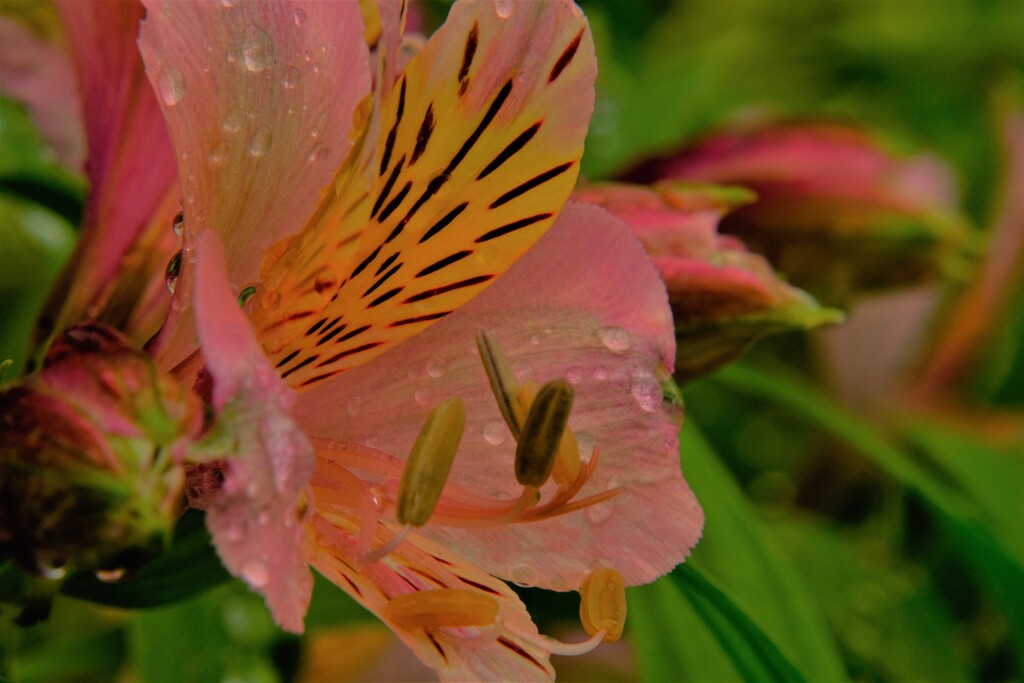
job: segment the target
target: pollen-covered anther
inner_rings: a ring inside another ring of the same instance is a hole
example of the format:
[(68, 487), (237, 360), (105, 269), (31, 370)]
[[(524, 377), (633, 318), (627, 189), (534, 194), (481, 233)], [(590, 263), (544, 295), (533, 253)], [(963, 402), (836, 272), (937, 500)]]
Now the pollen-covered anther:
[(584, 581), (580, 589), (581, 600), (580, 609), (581, 622), (588, 634), (594, 636), (604, 631), (603, 642), (616, 642), (621, 636), (625, 623), (627, 608), (623, 578), (619, 572), (610, 568), (600, 568), (591, 572)]
[(384, 619), (401, 627), (439, 628), (444, 627), (452, 628), (485, 627), (496, 623), (499, 611), (499, 604), (494, 598), (476, 591), (443, 588), (408, 593), (395, 597), (384, 606), (382, 613)]
[(572, 386), (565, 380), (555, 380), (542, 385), (531, 404), (518, 439), (515, 457), (515, 472), (517, 480), (521, 485), (539, 488), (546, 482), (550, 475), (560, 448), (571, 411), (574, 396)]
[(465, 428), (465, 410), (463, 402), (457, 398), (442, 402), (432, 412), (418, 435), (402, 473), (397, 497), (396, 516), (400, 523), (417, 527), (422, 526), (428, 521), (436, 506), (449, 475), (454, 458)]
[(512, 371), (508, 360), (501, 349), (494, 335), (490, 331), (482, 330), (477, 333), (476, 341), (481, 360), (500, 411), (514, 438), (518, 439), (527, 413), (528, 406), (524, 407), (519, 398), (519, 383)]
[[(558, 485), (563, 487), (570, 486), (577, 481), (581, 471), (582, 465), (578, 443), (570, 427), (566, 425), (557, 451), (551, 472), (551, 476)], [(537, 382), (527, 381), (521, 387), (518, 394), (518, 403), (523, 415), (527, 414), (541, 388)]]

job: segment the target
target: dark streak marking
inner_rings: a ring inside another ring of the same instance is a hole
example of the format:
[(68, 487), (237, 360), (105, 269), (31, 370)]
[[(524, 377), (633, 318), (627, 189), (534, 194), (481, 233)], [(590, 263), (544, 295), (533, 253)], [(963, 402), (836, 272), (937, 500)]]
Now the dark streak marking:
[(356, 594), (358, 597), (362, 597), (362, 592), (359, 588), (348, 576), (343, 573), (339, 572), (339, 574), (348, 584)]
[(320, 332), (321, 335), (325, 334), (335, 325), (340, 321), (342, 317), (338, 316), (330, 321)]
[(410, 162), (410, 166), (415, 163), (425, 150), (434, 129), (435, 122), (433, 114), (432, 103), (428, 107), (422, 123), (417, 135), (415, 147)]
[(323, 326), (326, 321), (326, 318), (322, 318), (313, 325), (305, 332), (305, 336), (309, 336), (315, 333), (319, 328)]
[(437, 312), (439, 313), (428, 314), (411, 318), (408, 318), (396, 321), (390, 324), (389, 327), (397, 327), (412, 324), (440, 319), (450, 314), (452, 312), (450, 311)]
[(296, 365), (281, 374), (281, 379), (287, 378), (288, 376), (304, 367), (317, 360), (319, 357), (318, 355), (314, 355), (305, 359)]
[(372, 342), (343, 351), (333, 356), (318, 364), (317, 367), (321, 367), (328, 365), (348, 356), (354, 355), (381, 345), (384, 342)]
[(304, 311), (290, 314), (279, 320), (278, 320), (263, 328), (264, 332), (272, 330), (283, 326), (291, 322), (314, 315), (315, 311)]
[(329, 341), (338, 335), (345, 330), (347, 326), (346, 324), (342, 324), (329, 333), (323, 336), (316, 344), (316, 346), (321, 346)]
[(583, 35), (585, 29), (580, 29), (579, 33), (575, 37), (556, 62), (549, 75), (548, 83), (552, 83), (557, 79), (572, 60), (581, 42)]
[(464, 250), (450, 255), (428, 266), (417, 273), (415, 277), (418, 278), (431, 274), (463, 259), (473, 253), (471, 250)]
[(373, 308), (389, 300), (401, 292), (405, 287), (397, 287), (387, 292), (371, 302), (367, 308)]
[(361, 262), (353, 272), (351, 278), (358, 276), (379, 254), (381, 247), (382, 246), (378, 246), (363, 262)]
[(295, 358), (301, 350), (297, 349), (286, 356), (280, 361), (278, 363), (275, 367), (279, 369)]
[(528, 226), (551, 217), (553, 214), (549, 212), (547, 213), (539, 214), (516, 221), (494, 229), (486, 233), (475, 240), (476, 243), (482, 243)]
[(382, 156), (379, 171), (379, 175), (383, 175), (387, 170), (397, 134), (397, 130), (402, 118), (404, 111), (406, 88), (406, 80), (403, 78), (400, 85), (400, 93), (395, 122), (389, 133), (385, 144), (385, 148)]
[(453, 209), (436, 223), (420, 238), (419, 243), (423, 243), (435, 235), (447, 226), (467, 208), (469, 202), (464, 202)]
[(464, 50), (463, 60), (458, 75), (458, 80), (461, 82), (466, 80), (471, 65), (478, 45), (479, 33), (479, 25), (475, 21), (468, 35)]
[(303, 382), (298, 386), (308, 386), (321, 381), (327, 379), (340, 373), (345, 370), (338, 370), (319, 375)]
[(393, 268), (380, 278), (368, 289), (364, 293), (361, 298), (365, 298), (378, 289), (382, 285), (404, 265), (403, 263), (399, 263), (393, 267)]
[(402, 189), (383, 210), (377, 218), (379, 223), (383, 223), (398, 207), (408, 194), (412, 186), (412, 181), (408, 181)]
[(530, 179), (502, 195), (490, 205), (491, 209), (497, 208), (554, 178), (562, 174), (572, 166), (575, 162), (569, 162), (564, 164), (557, 166)]
[(453, 171), (464, 159), (469, 152), (492, 121), (511, 92), (512, 88), (512, 80), (507, 81), (498, 94), (478, 126), (462, 146), (458, 152), (446, 168), (443, 173), (450, 176)]
[(495, 274), (478, 276), (464, 280), (441, 287), (428, 290), (412, 296), (403, 301), (402, 303), (413, 303), (424, 300), (452, 291), (482, 283), (494, 278)]
[(405, 216), (397, 225), (390, 235), (386, 238), (385, 243), (389, 243), (395, 239), (404, 229), (407, 224), (418, 211), (451, 177), (447, 174), (441, 173), (430, 180), (426, 189), (424, 192), (410, 209)]
[(524, 147), (538, 131), (542, 122), (537, 122), (522, 133), (515, 139), (487, 165), (477, 178), (477, 180), (481, 180), (498, 168)]
[(352, 331), (338, 339), (338, 343), (341, 343), (347, 341), (364, 332), (369, 329), (370, 329), (371, 325), (365, 325)]
[(501, 593), (483, 584), (478, 583), (464, 577), (458, 576), (461, 581), (467, 584), (475, 587), (485, 592), (495, 595), (501, 595)]
[(404, 155), (396, 165), (381, 191), (372, 208), (370, 215), (371, 219), (375, 217), (384, 203), (387, 199), (404, 165), (406, 157)]
[(530, 661), (539, 668), (544, 671), (547, 671), (544, 666), (525, 650), (517, 644), (509, 640), (506, 637), (502, 636), (498, 638), (498, 642), (522, 657)]
[(448, 658), (446, 654), (441, 646), (437, 641), (434, 636), (430, 631), (425, 631), (426, 635), (435, 648), (444, 660), (445, 664), (449, 663), (448, 662)]
[(375, 275), (379, 275), (394, 262), (397, 258), (400, 253), (396, 252), (385, 260), (376, 271)]

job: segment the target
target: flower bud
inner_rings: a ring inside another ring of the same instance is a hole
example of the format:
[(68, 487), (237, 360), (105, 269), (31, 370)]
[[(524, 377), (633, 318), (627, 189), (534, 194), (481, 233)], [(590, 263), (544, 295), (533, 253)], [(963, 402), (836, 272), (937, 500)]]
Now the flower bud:
[(836, 123), (783, 123), (717, 134), (678, 154), (649, 163), (628, 176), (633, 180), (667, 179), (741, 185), (754, 191), (758, 199), (723, 218), (721, 231), (741, 238), (752, 250), (763, 255), (793, 282), (829, 304), (841, 304), (854, 294), (917, 284), (943, 276), (961, 276), (970, 245), (966, 223), (956, 209), (958, 198), (952, 171), (941, 159), (929, 154), (907, 154), (875, 135), (851, 125)]
[(197, 399), (171, 377), (158, 371), (150, 358), (132, 347), (120, 333), (97, 323), (72, 328), (56, 340), (45, 359), (41, 372), (0, 393), (0, 540), (11, 545), (17, 562), (28, 572), (54, 577), (69, 568), (103, 571), (133, 571), (165, 550), (178, 512), (184, 476), (180, 458), (184, 442), (201, 426), (201, 410)]
[(763, 257), (749, 252), (738, 239), (717, 234), (719, 219), (733, 207), (750, 202), (754, 195), (740, 188), (708, 186), (666, 182), (649, 187), (620, 184), (594, 185), (578, 189), (573, 198), (601, 205), (628, 223), (647, 250), (666, 284), (675, 320), (677, 343), (676, 377), (682, 381), (693, 379), (743, 355), (757, 340), (770, 335), (834, 323), (842, 320), (841, 312), (821, 307), (810, 295), (784, 282)]

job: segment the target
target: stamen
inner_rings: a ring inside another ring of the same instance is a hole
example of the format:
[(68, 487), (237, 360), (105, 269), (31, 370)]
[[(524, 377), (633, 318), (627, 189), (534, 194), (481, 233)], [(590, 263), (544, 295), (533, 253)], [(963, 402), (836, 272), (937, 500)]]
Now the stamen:
[(507, 631), (528, 642), (553, 654), (568, 656), (576, 656), (589, 653), (598, 647), (606, 635), (605, 631), (600, 631), (587, 640), (580, 643), (564, 643), (548, 636), (526, 632), (509, 624), (505, 627)]
[(462, 401), (456, 398), (441, 403), (432, 411), (418, 437), (403, 470), (397, 497), (396, 516), (399, 522), (417, 527), (424, 525), (432, 514), (446, 482), (465, 427), (465, 410)]
[(581, 622), (588, 633), (595, 636), (601, 633), (605, 642), (615, 642), (622, 636), (627, 610), (623, 578), (619, 572), (610, 568), (600, 568), (591, 572), (585, 580), (580, 589), (581, 598), (580, 611)]
[(399, 532), (388, 541), (378, 548), (359, 557), (360, 564), (373, 564), (389, 554), (403, 542), (413, 528), (411, 524), (405, 524)]
[(573, 387), (565, 380), (554, 380), (542, 386), (530, 407), (518, 440), (515, 459), (515, 472), (517, 480), (521, 485), (540, 488), (549, 477), (564, 434), (572, 406), (573, 398)]
[[(552, 470), (551, 476), (559, 486), (566, 486), (571, 485), (577, 480), (582, 466), (578, 443), (570, 427), (566, 425), (556, 456)], [(518, 402), (524, 414), (528, 412), (539, 390), (539, 386), (536, 382), (528, 381), (521, 386), (518, 396)]]
[(518, 382), (510, 367), (509, 363), (492, 333), (482, 330), (477, 333), (476, 342), (486, 374), (500, 411), (514, 438), (519, 439), (526, 412), (519, 404), (518, 398), (519, 388)]
[(458, 628), (491, 626), (496, 622), (499, 610), (499, 603), (494, 598), (475, 591), (444, 588), (407, 593), (391, 599), (382, 610), (382, 615), (385, 619), (403, 627), (437, 628), (441, 627)]

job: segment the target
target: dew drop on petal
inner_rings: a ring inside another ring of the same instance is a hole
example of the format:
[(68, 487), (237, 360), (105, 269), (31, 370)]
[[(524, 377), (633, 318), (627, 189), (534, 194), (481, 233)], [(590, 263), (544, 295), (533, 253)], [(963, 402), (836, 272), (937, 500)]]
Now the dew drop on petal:
[(301, 79), (301, 72), (295, 67), (288, 67), (285, 71), (282, 80), (283, 87), (287, 89), (295, 89)]
[(591, 506), (585, 509), (584, 514), (586, 520), (593, 526), (598, 526), (602, 525), (608, 521), (612, 515), (612, 507), (609, 500)]
[(597, 337), (605, 347), (614, 352), (619, 353), (623, 353), (629, 349), (631, 341), (629, 333), (622, 328), (613, 326), (599, 328), (596, 332)]
[(240, 131), (244, 124), (244, 115), (240, 110), (235, 110), (226, 115), (222, 123), (222, 130), (226, 133), (232, 134)]
[(170, 294), (174, 294), (178, 278), (180, 274), (183, 253), (180, 249), (168, 262), (165, 271), (165, 278), (166, 286)]
[(433, 393), (428, 387), (420, 387), (414, 393), (414, 398), (417, 403), (422, 406), (426, 406), (430, 404), (432, 399)]
[(243, 49), (243, 55), (246, 68), (253, 72), (261, 72), (273, 66), (275, 59), (275, 54), (273, 41), (267, 33), (258, 27), (252, 25), (247, 32)]
[(444, 375), (447, 368), (446, 362), (441, 357), (435, 357), (428, 360), (426, 364), (426, 371), (429, 376), (433, 378), (439, 378)]
[(167, 65), (161, 72), (158, 78), (158, 88), (163, 102), (168, 106), (174, 106), (178, 104), (184, 96), (186, 86), (183, 74), (178, 70)]
[(578, 385), (583, 381), (585, 374), (584, 369), (579, 367), (570, 367), (566, 372), (566, 377), (571, 384)]
[(658, 408), (662, 401), (663, 395), (662, 389), (660, 383), (653, 377), (639, 377), (633, 380), (630, 392), (642, 410), (646, 412), (655, 412)]
[(240, 290), (237, 298), (238, 304), (240, 307), (244, 308), (251, 298), (256, 292), (257, 288), (256, 285), (248, 285)]
[(294, 21), (297, 26), (303, 25), (306, 21), (307, 17), (307, 13), (302, 8), (298, 8), (294, 10), (293, 16)]
[(593, 375), (594, 379), (601, 381), (605, 380), (609, 377), (608, 369), (603, 366), (596, 366), (593, 370)]
[(265, 126), (260, 126), (255, 131), (251, 140), (249, 149), (250, 153), (253, 157), (261, 157), (267, 153), (271, 147), (273, 139), (270, 129)]
[(510, 577), (512, 581), (521, 586), (531, 586), (535, 584), (536, 578), (536, 573), (534, 569), (528, 565), (522, 564), (517, 564), (511, 568)]
[(530, 340), (529, 340), (532, 345), (539, 345), (541, 342), (541, 336), (538, 334), (535, 334), (531, 335)]
[(229, 146), (224, 141), (220, 141), (216, 146), (208, 155), (207, 160), (210, 166), (216, 167), (223, 164), (230, 150)]
[(502, 422), (496, 421), (486, 423), (483, 429), (483, 435), (486, 442), (492, 445), (500, 445), (506, 440), (507, 426)]
[(37, 564), (37, 569), (40, 575), (47, 579), (54, 580), (63, 578), (67, 573), (67, 568), (62, 564), (57, 564), (43, 560), (39, 560)]
[(496, 0), (495, 5), (495, 10), (498, 16), (503, 19), (508, 18), (512, 12), (513, 0)]
[(100, 570), (95, 573), (96, 578), (101, 582), (110, 583), (120, 581), (126, 575), (127, 571), (125, 568), (117, 568), (109, 570)]
[(329, 151), (328, 147), (318, 142), (313, 145), (313, 146), (308, 157), (310, 162), (316, 162), (323, 161), (328, 157)]
[(246, 561), (241, 568), (241, 578), (255, 588), (260, 588), (266, 585), (269, 580), (269, 571), (264, 561), (254, 558)]
[(347, 411), (349, 415), (353, 417), (357, 416), (360, 412), (363, 404), (363, 399), (358, 397), (348, 400), (347, 407)]

